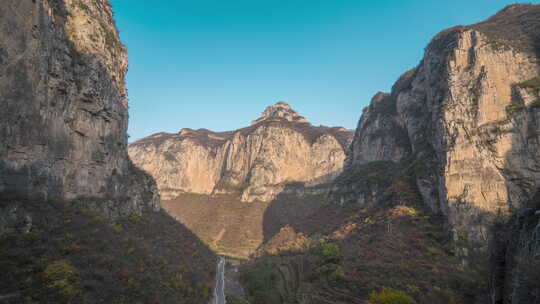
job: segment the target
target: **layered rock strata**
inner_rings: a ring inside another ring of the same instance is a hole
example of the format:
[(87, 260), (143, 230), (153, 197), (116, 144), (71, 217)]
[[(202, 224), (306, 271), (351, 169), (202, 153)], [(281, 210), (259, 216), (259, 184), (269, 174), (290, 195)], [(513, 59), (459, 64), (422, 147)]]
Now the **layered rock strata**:
[(204, 129), (195, 130), (183, 129), (177, 134), (158, 133), (130, 144), (129, 153), (135, 164), (152, 175), (156, 179), (161, 195), (166, 199), (171, 199), (181, 193), (187, 192), (204, 194), (219, 193), (240, 193), (243, 201), (270, 201), (284, 189), (285, 184), (293, 182), (304, 182), (311, 186), (330, 181), (341, 172), (345, 158), (345, 152), (352, 136), (351, 132), (343, 128), (335, 127), (313, 126), (297, 113), (286, 103), (279, 102), (264, 111), (261, 117), (253, 122), (251, 126), (230, 132), (214, 132)]

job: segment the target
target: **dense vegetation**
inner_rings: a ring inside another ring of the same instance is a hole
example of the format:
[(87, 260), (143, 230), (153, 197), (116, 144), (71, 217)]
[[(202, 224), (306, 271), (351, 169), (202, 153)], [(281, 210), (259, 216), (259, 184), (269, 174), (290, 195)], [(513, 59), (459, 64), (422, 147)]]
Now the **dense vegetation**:
[(540, 92), (540, 76), (533, 78), (523, 82), (519, 84), (520, 87), (529, 88), (533, 89), (536, 93)]
[[(441, 227), (440, 219), (430, 215), (427, 211), (407, 206), (400, 205), (387, 208), (362, 208), (358, 206), (349, 206), (336, 213), (329, 212), (328, 217), (337, 217), (342, 220), (341, 225), (320, 217), (311, 219), (323, 227), (318, 234), (315, 229), (306, 227), (305, 233), (299, 233), (298, 238), (308, 236), (302, 247), (293, 247), (276, 252), (269, 248), (265, 248), (258, 258), (243, 266), (243, 282), (252, 303), (361, 303), (370, 299), (367, 303), (402, 303), (381, 301), (386, 297), (393, 298), (382, 288), (390, 288), (403, 291), (403, 298), (411, 298), (417, 303), (473, 303), (485, 294), (487, 286), (482, 283), (486, 273), (470, 268), (466, 271), (455, 253), (453, 244)], [(486, 271), (487, 263), (480, 270)]]
[(2, 199), (0, 203), (0, 211), (16, 220), (15, 225), (0, 236), (0, 292), (6, 303), (206, 303), (211, 296), (215, 271), (215, 256), (189, 231), (165, 213), (146, 212), (144, 216), (134, 216), (116, 221), (112, 221), (87, 209), (78, 202), (49, 202)]
[(497, 41), (499, 45), (503, 44), (510, 45), (520, 50), (536, 55), (540, 54), (540, 6), (529, 4), (517, 4), (515, 5), (510, 5), (485, 21), (471, 26), (470, 27), (483, 33), (495, 41)]

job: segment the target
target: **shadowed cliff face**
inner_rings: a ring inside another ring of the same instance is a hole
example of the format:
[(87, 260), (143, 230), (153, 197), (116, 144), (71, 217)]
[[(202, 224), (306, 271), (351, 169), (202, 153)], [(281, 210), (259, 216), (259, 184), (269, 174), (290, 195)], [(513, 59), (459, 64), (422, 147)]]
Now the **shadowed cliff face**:
[(159, 208), (159, 200), (154, 182), (142, 172), (132, 167), (127, 154), (127, 126), (128, 120), (127, 99), (124, 80), (127, 69), (127, 57), (126, 50), (119, 40), (110, 5), (107, 0), (83, 2), (66, 0), (32, 1), (5, 0), (0, 8), (0, 30), (1, 34), (0, 65), (0, 98), (3, 109), (0, 116), (0, 192), (13, 192), (43, 199), (52, 198), (101, 200), (108, 202), (99, 206), (108, 214), (115, 215), (141, 211), (146, 204), (154, 209)]
[(127, 68), (127, 54), (118, 37), (108, 0), (2, 0), (0, 7), (0, 158), (0, 294), (1, 303), (208, 303), (213, 289), (215, 255), (194, 234), (161, 210), (155, 181), (131, 163), (127, 153), (127, 133), (128, 113), (124, 79)]
[(373, 161), (391, 161), (395, 163), (413, 165), (417, 183), (423, 199), (434, 211), (445, 215), (454, 230), (465, 234), (471, 240), (487, 243), (488, 229), (496, 214), (509, 214), (511, 209), (520, 208), (523, 202), (532, 197), (540, 183), (540, 167), (538, 113), (539, 90), (535, 81), (540, 74), (537, 53), (540, 5), (515, 5), (507, 8), (488, 20), (477, 25), (451, 28), (438, 34), (426, 49), (425, 55), (418, 67), (404, 74), (395, 84), (390, 94), (378, 94), (363, 114), (349, 153), (347, 164), (349, 168), (363, 166)]
[(217, 193), (240, 193), (243, 201), (270, 201), (284, 189), (284, 184), (291, 182), (305, 182), (312, 185), (328, 182), (341, 172), (345, 158), (345, 152), (351, 137), (351, 132), (343, 128), (335, 127), (313, 126), (291, 109), (289, 105), (280, 102), (275, 105), (267, 108), (259, 119), (255, 120), (250, 127), (228, 132), (218, 133), (203, 129), (198, 130), (184, 129), (178, 134), (159, 133), (130, 144), (129, 153), (135, 164), (149, 173), (156, 179), (161, 195), (166, 199), (172, 199), (181, 193), (188, 192), (204, 194)]

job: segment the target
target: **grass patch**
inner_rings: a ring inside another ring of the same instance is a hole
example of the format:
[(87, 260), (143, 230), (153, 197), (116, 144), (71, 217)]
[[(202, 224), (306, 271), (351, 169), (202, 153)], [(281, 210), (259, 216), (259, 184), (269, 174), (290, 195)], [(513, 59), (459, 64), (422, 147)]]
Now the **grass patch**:
[(507, 44), (499, 40), (492, 39), (487, 42), (487, 45), (492, 49), (496, 51), (498, 51), (505, 50), (509, 48)]
[(540, 92), (540, 76), (533, 78), (518, 84), (519, 87), (525, 88), (529, 88), (533, 89), (536, 93)]
[(508, 116), (512, 116), (516, 113), (520, 112), (526, 109), (526, 107), (521, 103), (516, 101), (512, 101), (505, 109)]
[(79, 8), (85, 11), (89, 12), (90, 10), (89, 6), (86, 4), (81, 0), (77, 2), (79, 3), (78, 4)]
[(386, 288), (384, 288), (378, 292), (375, 291), (370, 294), (370, 298), (363, 304), (413, 304), (417, 303), (408, 295), (403, 291)]

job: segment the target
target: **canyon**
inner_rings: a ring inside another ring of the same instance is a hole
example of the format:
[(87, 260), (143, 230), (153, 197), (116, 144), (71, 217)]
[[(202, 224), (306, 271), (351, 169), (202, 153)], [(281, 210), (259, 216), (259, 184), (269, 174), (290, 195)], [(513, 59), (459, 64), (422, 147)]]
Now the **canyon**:
[(126, 85), (127, 49), (120, 41), (109, 1), (45, 0), (27, 1), (7, 0), (0, 7), (0, 99), (4, 107), (0, 114), (0, 302), (11, 303), (208, 303), (213, 300), (220, 303), (375, 303), (386, 296), (405, 303), (530, 304), (540, 301), (539, 273), (540, 193), (540, 5), (512, 4), (481, 23), (444, 29), (430, 41), (419, 64), (399, 77), (389, 93), (378, 92), (362, 112), (356, 130), (313, 125), (283, 100), (266, 108), (249, 126), (233, 131), (215, 132), (205, 129), (182, 129), (177, 133), (156, 133), (127, 145), (128, 101)]

